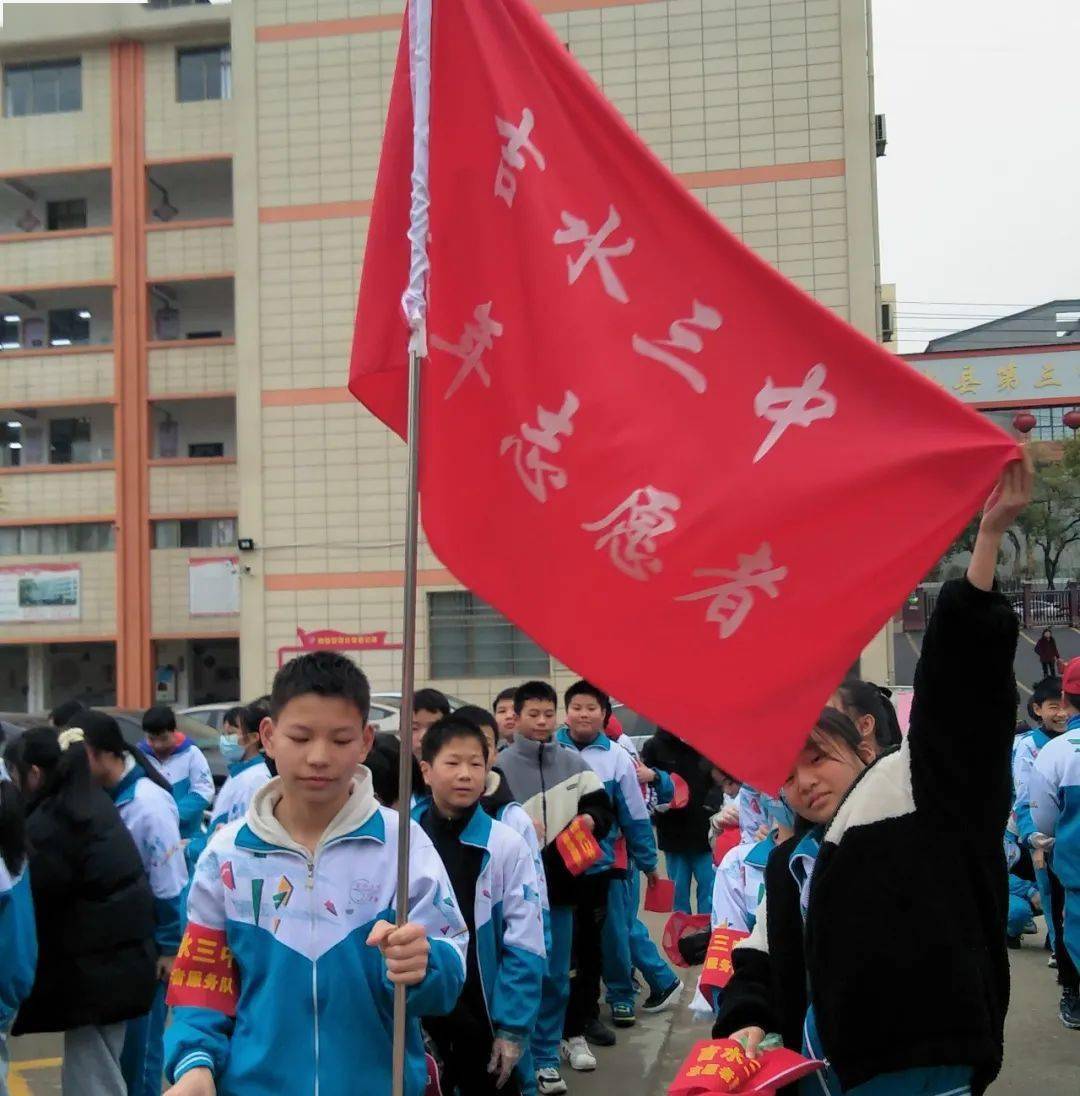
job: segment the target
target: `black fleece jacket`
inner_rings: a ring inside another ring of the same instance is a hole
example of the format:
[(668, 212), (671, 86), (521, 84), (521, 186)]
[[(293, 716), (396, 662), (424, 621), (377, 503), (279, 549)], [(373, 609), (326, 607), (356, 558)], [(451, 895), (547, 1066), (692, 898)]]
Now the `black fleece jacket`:
[(788, 863), (792, 841), (777, 847), (767, 864), (765, 900), (752, 936), (735, 950), (735, 974), (725, 991), (714, 1033), (719, 1038), (751, 1025), (781, 1033), (787, 1046), (799, 1050), (809, 991), (823, 1048), (845, 1091), (881, 1074), (927, 1066), (964, 1065), (973, 1067), (973, 1093), (982, 1093), (1000, 1071), (1010, 978), (1005, 943), (1007, 884), (1002, 835), (1011, 804), (1010, 758), (1015, 718), (1014, 658), (1018, 632), (1016, 616), (1002, 594), (979, 590), (964, 580), (945, 584), (926, 634), (916, 676), (910, 733), (900, 748), (866, 770), (850, 791), (826, 831), (813, 876), (805, 929)]

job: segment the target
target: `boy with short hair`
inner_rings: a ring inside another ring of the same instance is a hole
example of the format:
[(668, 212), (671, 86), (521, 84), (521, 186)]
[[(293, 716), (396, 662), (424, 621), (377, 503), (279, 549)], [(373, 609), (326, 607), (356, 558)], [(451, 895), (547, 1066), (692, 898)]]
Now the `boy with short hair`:
[[(640, 770), (651, 783), (663, 778), (654, 770), (638, 769), (627, 750), (614, 744), (604, 730), (613, 713), (609, 695), (587, 681), (579, 680), (565, 690), (566, 726), (556, 737), (563, 745), (576, 750), (599, 777), (615, 808), (616, 823), (601, 843), (604, 856), (587, 870), (575, 923), (575, 949), (578, 956), (566, 1018), (567, 1056), (574, 1067), (574, 1037), (581, 1036), (598, 1045), (613, 1045), (615, 1035), (599, 1021), (598, 1004), (601, 973), (608, 986), (608, 997), (616, 1026), (630, 1026), (636, 1021), (628, 929), (637, 919), (637, 878), (640, 870), (651, 880), (657, 878), (657, 848), (638, 774)], [(649, 972), (659, 984), (651, 987), (655, 997), (675, 998), (682, 985), (679, 979), (657, 955), (660, 971)]]
[(425, 832), (412, 825), (407, 924), (395, 929), (398, 816), (377, 804), (363, 762), (372, 744), (369, 682), (345, 656), (319, 651), (292, 660), (276, 673), (269, 717), (262, 727), (263, 744), (280, 774), (256, 793), (245, 816), (216, 832), (199, 862), (189, 901), (189, 924), (169, 982), (173, 1021), (166, 1035), (166, 1066), (171, 1096), (260, 1096), (318, 1091), (322, 1096), (349, 1096), (358, 1088), (383, 1095), (391, 1089), (393, 985), (409, 986), (405, 1081), (406, 1096), (421, 1096), (427, 1080), (419, 1018), (451, 1010), (464, 984), (467, 931), (443, 865)]
[[(178, 807), (181, 838), (189, 841), (202, 833), (203, 814), (210, 808), (215, 796), (215, 789), (210, 767), (201, 750), (189, 739), (177, 730), (176, 714), (167, 705), (150, 707), (143, 715), (142, 723), (145, 739), (139, 742), (138, 747), (153, 765), (170, 783)], [(194, 865), (189, 857), (189, 867)]]
[(555, 840), (576, 818), (598, 841), (606, 837), (614, 821), (611, 802), (600, 780), (576, 750), (569, 750), (553, 739), (556, 728), (557, 694), (547, 682), (531, 681), (520, 686), (515, 695), (516, 730), (513, 743), (499, 755), (499, 768), (529, 816), (537, 826), (549, 894), (552, 944), (542, 990), (540, 1011), (532, 1040), (540, 1096), (555, 1096), (568, 1090), (559, 1072), (560, 1048), (568, 1002), (574, 911), (581, 897), (581, 876), (573, 876), (560, 854)]
[(415, 809), (414, 816), (431, 839), (445, 865), (469, 931), (466, 985), (454, 1010), (445, 1016), (424, 1021), (443, 1059), (445, 1091), (463, 1096), (491, 1096), (535, 1091), (535, 1083), (520, 1066), (536, 1019), (546, 961), (539, 887), (532, 855), (523, 839), (508, 826), (490, 817), (480, 806), (488, 775), (489, 745), (482, 731), (469, 719), (451, 715), (430, 727), (423, 738), (421, 768), (431, 796)]
[(514, 708), (514, 700), (517, 689), (513, 687), (509, 687), (502, 690), (493, 701), (493, 711), (497, 726), (497, 734), (498, 738), (497, 749), (500, 751), (504, 749), (513, 741), (516, 724), (516, 714)]
[(1050, 915), (1052, 884), (1045, 851), (1040, 849), (1044, 841), (1032, 818), (1030, 784), (1031, 771), (1041, 750), (1065, 731), (1067, 717), (1062, 698), (1062, 679), (1056, 676), (1045, 678), (1035, 686), (1028, 706), (1036, 724), (1014, 742), (1012, 765), (1014, 796), (1014, 810), (1007, 829), (1007, 839), (1014, 836), (1020, 849), (1028, 849), (1031, 855), (1041, 903), (1047, 914), (1046, 920), (1050, 949), (1056, 947), (1056, 933), (1053, 919)]
[(1066, 722), (1065, 730), (1041, 749), (1032, 766), (1029, 776), (1030, 815), (1034, 831), (1033, 848), (1045, 855), (1051, 888), (1050, 903), (1043, 908), (1047, 919), (1055, 922), (1058, 980), (1062, 993), (1059, 1014), (1064, 1027), (1080, 1031), (1080, 854), (1080, 659), (1073, 659), (1066, 668), (1062, 683), (1062, 705)]
[(431, 688), (421, 688), (414, 693), (411, 737), (412, 751), (418, 763), (421, 756), (421, 745), (425, 732), (435, 723), (451, 714), (451, 709), (448, 699), (441, 691)]

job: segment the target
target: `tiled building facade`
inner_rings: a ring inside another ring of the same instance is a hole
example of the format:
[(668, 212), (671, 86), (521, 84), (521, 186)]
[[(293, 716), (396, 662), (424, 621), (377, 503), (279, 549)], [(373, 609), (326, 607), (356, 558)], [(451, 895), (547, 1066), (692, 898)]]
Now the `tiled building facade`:
[[(401, 0), (242, 0), (216, 5), (159, 0), (146, 7), (73, 5), (62, 20), (46, 7), (8, 6), (0, 38), (6, 97), (0, 125), (0, 309), (5, 317), (0, 388), (7, 452), (0, 470), (0, 542), (20, 550), (0, 559), (0, 709), (43, 706), (73, 691), (137, 706), (156, 694), (190, 702), (261, 692), (298, 629), (400, 633), (405, 447), (350, 398), (344, 389), (360, 266), (401, 17)], [(860, 0), (534, 0), (555, 30), (645, 139), (707, 206), (760, 254), (837, 313), (874, 336), (879, 327), (872, 87), (866, 3)], [(558, 679), (566, 672), (461, 590), (427, 548), (422, 554), (418, 676), (463, 697), (486, 701), (502, 683), (546, 670)], [(81, 567), (78, 617), (40, 620), (4, 605), (12, 568), (69, 563)], [(198, 559), (237, 561), (238, 606), (199, 593)], [(393, 689), (400, 678), (397, 653), (368, 651), (363, 658), (377, 688)], [(50, 539), (10, 531), (50, 525), (64, 528)], [(79, 61), (79, 106), (72, 101), (73, 61)], [(867, 656), (883, 678), (884, 645)], [(238, 535), (255, 546), (237, 553)]]

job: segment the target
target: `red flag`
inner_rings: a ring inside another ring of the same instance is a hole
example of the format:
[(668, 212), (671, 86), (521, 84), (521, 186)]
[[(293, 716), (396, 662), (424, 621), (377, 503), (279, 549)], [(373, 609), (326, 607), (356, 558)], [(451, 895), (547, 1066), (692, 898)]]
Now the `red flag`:
[[(432, 33), (428, 358), (423, 383), (421, 481), (424, 527), (433, 550), (454, 575), (558, 658), (757, 787), (776, 789), (822, 706), (851, 663), (971, 515), (1016, 447), (1005, 434), (816, 303), (728, 233), (647, 149), (526, 0), (435, 0)], [(407, 52), (403, 45), (394, 85), (363, 271), (350, 384), (353, 394), (401, 435), (406, 427), (406, 334), (399, 301), (408, 275), (409, 178), (413, 146)]]

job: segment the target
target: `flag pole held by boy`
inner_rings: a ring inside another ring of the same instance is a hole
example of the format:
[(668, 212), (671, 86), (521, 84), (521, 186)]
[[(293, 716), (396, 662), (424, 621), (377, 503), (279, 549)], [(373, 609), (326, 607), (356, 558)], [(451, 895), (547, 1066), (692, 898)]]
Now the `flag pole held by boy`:
[[(415, 678), (417, 579), (419, 530), (419, 485), (421, 362), (427, 351), (426, 320), (426, 278), (429, 267), (426, 250), (429, 199), (427, 173), (429, 121), (431, 0), (409, 0), (402, 42), (409, 44), (413, 117), (410, 228), (408, 234), (410, 250), (409, 278), (400, 302), (409, 328), (408, 354), (407, 466), (403, 614), (402, 697), (400, 725), (403, 734), (412, 725)], [(408, 894), (413, 754), (404, 748), (399, 751), (397, 895)], [(400, 984), (394, 986), (392, 1068), (392, 1096), (404, 1096), (407, 1043), (407, 986)], [(396, 923), (399, 928), (408, 922), (407, 902), (397, 902)]]
[[(723, 768), (767, 791), (779, 787), (822, 705), (865, 646), (978, 506), (1017, 446), (1006, 434), (812, 299), (727, 232), (646, 147), (527, 0), (434, 0), (429, 59), (401, 43), (365, 253), (350, 377), (352, 393), (400, 435), (406, 434), (409, 403), (404, 364), (410, 328), (398, 320), (398, 298), (426, 240), (432, 273), (427, 299), (430, 352), (422, 380), (420, 478), (427, 540), (456, 578), (520, 627), (551, 654), (661, 726), (670, 727)], [(772, 660), (777, 631), (787, 636), (782, 708), (739, 686)], [(688, 677), (716, 682), (717, 708), (703, 724), (691, 696), (670, 684)], [(477, 538), (466, 523), (478, 507), (497, 527), (519, 530), (511, 552), (502, 538)], [(410, 91), (430, 73), (430, 163), (413, 153), (428, 110)], [(415, 218), (420, 174), (430, 195), (431, 227)], [(866, 522), (867, 513), (889, 513), (889, 523)], [(587, 611), (590, 628), (566, 627)]]

